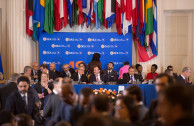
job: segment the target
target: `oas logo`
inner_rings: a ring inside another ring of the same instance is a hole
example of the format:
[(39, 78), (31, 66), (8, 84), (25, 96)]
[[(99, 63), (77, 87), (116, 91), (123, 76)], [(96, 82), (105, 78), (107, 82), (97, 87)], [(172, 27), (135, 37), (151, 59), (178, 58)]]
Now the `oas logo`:
[(104, 39), (101, 40), (104, 41)]
[(46, 54), (46, 51), (43, 51), (43, 54)]
[(79, 40), (82, 41), (82, 39)]
[(88, 55), (91, 55), (91, 53), (92, 52), (88, 51)]
[(67, 51), (64, 53), (67, 55), (70, 53)]
[(53, 44), (50, 46), (53, 48), (56, 46)]
[(112, 52), (111, 50), (110, 55), (113, 55), (113, 51)]
[(104, 48), (104, 45), (101, 45), (101, 48)]
[(94, 46), (95, 45), (91, 45), (92, 49)]
[(46, 61), (44, 61), (43, 64), (46, 64)]
[(116, 48), (119, 46), (115, 45)]
[(57, 54), (60, 54), (59, 50), (58, 52), (57, 50)]
[(113, 42), (113, 38), (111, 38), (110, 41)]
[(104, 54), (104, 52), (101, 53)]
[(61, 38), (57, 38), (58, 42), (60, 39)]
[(43, 41), (46, 41), (46, 37), (43, 37)]
[(126, 40), (128, 41), (128, 37)]
[(67, 41), (69, 41), (69, 38), (64, 39)]
[(88, 42), (91, 42), (91, 38), (88, 38)]
[(82, 54), (82, 52), (78, 52), (81, 54)]
[(128, 52), (125, 53), (128, 54)]
[(77, 44), (77, 48), (80, 48), (81, 47), (80, 43), (78, 46)]
[(70, 45), (67, 46), (70, 47)]
[(59, 61), (58, 64), (61, 64)]

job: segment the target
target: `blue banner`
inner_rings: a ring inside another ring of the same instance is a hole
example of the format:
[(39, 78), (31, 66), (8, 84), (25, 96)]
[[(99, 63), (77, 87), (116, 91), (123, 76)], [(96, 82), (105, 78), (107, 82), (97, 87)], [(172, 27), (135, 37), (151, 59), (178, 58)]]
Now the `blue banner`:
[(105, 69), (107, 68), (108, 62), (112, 61), (115, 65), (113, 70), (119, 71), (119, 69), (123, 66), (123, 62), (128, 61), (132, 64), (132, 38), (131, 34), (126, 34), (125, 36), (121, 35), (119, 35), (116, 33), (78, 33), (60, 32), (56, 32), (52, 34), (42, 33), (39, 39), (39, 62), (40, 64), (45, 63), (49, 66), (53, 61), (56, 65), (56, 69), (60, 71), (62, 71), (62, 65), (64, 64), (68, 64), (73, 68), (76, 70), (78, 66), (81, 61), (85, 62), (87, 65), (92, 59), (92, 55), (97, 52), (101, 54), (101, 58), (102, 68)]

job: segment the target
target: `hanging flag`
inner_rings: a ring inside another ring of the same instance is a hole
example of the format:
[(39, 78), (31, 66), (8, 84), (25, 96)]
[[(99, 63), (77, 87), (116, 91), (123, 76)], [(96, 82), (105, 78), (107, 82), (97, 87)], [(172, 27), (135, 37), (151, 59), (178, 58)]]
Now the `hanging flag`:
[(136, 34), (137, 20), (137, 0), (132, 0), (132, 20), (133, 24), (132, 22), (132, 27), (133, 35), (132, 33), (133, 39), (136, 39)]
[[(2, 64), (1, 53), (0, 56), (0, 71), (4, 77), (3, 67)], [(3, 81), (1, 81), (1, 84), (5, 82), (4, 78), (3, 76)]]
[(106, 0), (103, 0), (103, 24), (106, 29), (108, 29), (108, 21), (107, 21), (105, 16), (106, 12)]
[[(54, 0), (54, 17), (55, 29), (56, 31), (60, 31), (62, 28), (62, 18), (60, 16), (60, 10), (61, 12), (60, 7), (60, 0)], [(63, 3), (62, 4), (63, 6)]]
[[(83, 12), (86, 17), (86, 22), (88, 28), (90, 25), (91, 19), (91, 15), (90, 4), (90, 0), (86, 0), (88, 1), (84, 1), (85, 3), (83, 6)], [(85, 6), (85, 4), (86, 4), (86, 5)]]
[(72, 23), (72, 12), (73, 10), (72, 9), (73, 5), (72, 7), (73, 3), (73, 0), (67, 0), (67, 11), (69, 19), (69, 24), (71, 28), (73, 24)]
[(98, 17), (102, 25), (103, 23), (103, 0), (98, 0), (97, 4), (98, 8), (97, 11), (98, 9)]
[(95, 15), (96, 29), (99, 29), (101, 25), (101, 23), (98, 17), (98, 7), (97, 3), (98, 5), (98, 0), (94, 0), (93, 2), (93, 6)]
[(94, 6), (93, 1), (95, 0), (90, 0), (90, 4), (91, 16), (91, 22), (95, 23), (95, 19)]
[(82, 0), (77, 0), (77, 3), (79, 11), (78, 21), (78, 25), (82, 24), (84, 20), (82, 9)]
[(116, 0), (116, 26), (117, 32), (120, 36), (122, 33), (121, 20), (121, 0)]
[(45, 16), (44, 29), (47, 33), (51, 33), (52, 35), (54, 28), (54, 0), (46, 0), (45, 3)]
[[(60, 13), (61, 14), (60, 17), (62, 17), (62, 15), (65, 17), (63, 19), (64, 20), (64, 27), (66, 27), (68, 25), (68, 14), (67, 14), (68, 12), (67, 12), (67, 1), (66, 0), (62, 0), (63, 1), (63, 13), (61, 12), (61, 9), (60, 9)], [(61, 5), (60, 5), (61, 6)], [(61, 13), (62, 13), (62, 14)]]
[(33, 22), (33, 36), (35, 40), (38, 40), (39, 37), (42, 32), (43, 32), (44, 28), (44, 22), (45, 18), (44, 20), (45, 12), (45, 0), (34, 0), (35, 4), (34, 2), (34, 7)]
[(157, 26), (157, 0), (153, 0), (153, 8), (154, 22), (154, 29), (153, 38), (150, 44), (150, 45), (152, 49), (153, 54), (157, 56), (158, 54), (158, 41)]
[(145, 25), (146, 21), (145, 23), (146, 17), (146, 0), (142, 0), (142, 19), (141, 19), (143, 24), (141, 32), (139, 39), (139, 40), (141, 44), (141, 46), (144, 46), (145, 44)]
[(110, 28), (114, 22), (116, 16), (115, 12), (116, 14), (116, 0), (106, 0), (105, 17), (108, 22), (108, 28)]
[(26, 33), (30, 36), (32, 36), (33, 32), (33, 25), (32, 21), (33, 11), (33, 0), (26, 0)]

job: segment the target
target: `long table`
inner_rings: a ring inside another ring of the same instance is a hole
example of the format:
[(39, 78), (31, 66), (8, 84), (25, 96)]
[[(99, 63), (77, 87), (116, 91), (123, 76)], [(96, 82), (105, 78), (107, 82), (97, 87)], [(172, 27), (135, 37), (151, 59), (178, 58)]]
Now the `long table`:
[[(154, 85), (144, 84), (134, 84), (140, 87), (142, 91), (143, 97), (143, 101), (146, 106), (149, 107), (150, 104), (153, 99), (157, 98), (157, 95)], [(116, 90), (118, 93), (119, 89), (125, 88), (130, 85), (132, 84), (113, 85), (90, 85), (78, 84), (74, 84), (74, 87), (77, 94), (79, 94), (80, 90), (85, 87), (88, 87), (92, 89), (99, 89), (101, 88), (109, 90), (109, 89), (114, 90)]]

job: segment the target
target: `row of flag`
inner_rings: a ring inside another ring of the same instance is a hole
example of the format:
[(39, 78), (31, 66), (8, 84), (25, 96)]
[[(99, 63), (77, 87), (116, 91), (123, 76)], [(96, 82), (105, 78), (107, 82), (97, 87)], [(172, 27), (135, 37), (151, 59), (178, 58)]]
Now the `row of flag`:
[(98, 30), (102, 25), (107, 29), (111, 27), (115, 21), (116, 23), (116, 28), (119, 35), (123, 34), (132, 33), (133, 39), (137, 44), (139, 57), (139, 62), (144, 62), (150, 60), (158, 55), (157, 32), (157, 0), (26, 0), (26, 33), (30, 36), (37, 40), (42, 32), (44, 31), (52, 34), (54, 29), (59, 32), (64, 26), (65, 28), (68, 24), (71, 27), (85, 23), (87, 27), (91, 27), (90, 26), (93, 22)]

